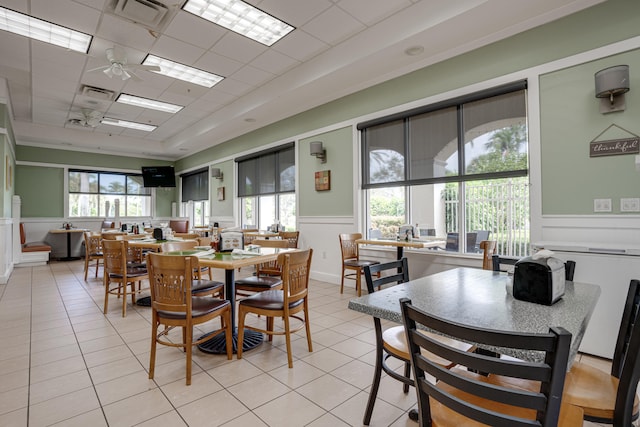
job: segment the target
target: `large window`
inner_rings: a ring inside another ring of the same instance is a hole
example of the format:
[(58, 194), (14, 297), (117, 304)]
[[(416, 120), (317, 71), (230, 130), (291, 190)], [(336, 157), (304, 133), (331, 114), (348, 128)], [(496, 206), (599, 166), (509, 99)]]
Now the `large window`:
[(361, 132), (363, 160), (363, 184), (365, 195), (368, 227), (387, 237), (396, 237), (399, 227), (404, 224), (416, 224), (429, 235), (449, 242), (443, 249), (458, 252), (479, 252), (479, 241), (489, 239), (497, 241), (499, 253), (518, 256), (527, 255), (529, 246), (528, 147), (526, 104), (526, 82), (516, 83), (359, 124)]
[(277, 222), (287, 230), (294, 230), (296, 226), (295, 169), (295, 153), (293, 143), (257, 153), (237, 159), (238, 167), (238, 197), (240, 201), (241, 225), (246, 228), (255, 228), (264, 229)]
[(205, 168), (192, 172), (181, 175), (182, 200), (181, 207), (183, 215), (192, 218), (192, 226), (202, 226), (209, 225), (209, 169)]
[(69, 203), (69, 217), (116, 217), (116, 209), (120, 210), (118, 214), (123, 217), (136, 217), (151, 216), (151, 196), (150, 189), (144, 188), (142, 174), (134, 174), (98, 171), (76, 170), (71, 169), (68, 173)]

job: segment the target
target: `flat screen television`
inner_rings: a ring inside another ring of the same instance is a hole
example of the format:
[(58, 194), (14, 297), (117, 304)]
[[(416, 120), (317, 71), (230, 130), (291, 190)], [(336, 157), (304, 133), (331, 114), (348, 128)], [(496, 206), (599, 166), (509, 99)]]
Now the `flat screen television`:
[(151, 166), (147, 167), (143, 166), (142, 168), (143, 183), (144, 187), (175, 187), (176, 185), (174, 166)]

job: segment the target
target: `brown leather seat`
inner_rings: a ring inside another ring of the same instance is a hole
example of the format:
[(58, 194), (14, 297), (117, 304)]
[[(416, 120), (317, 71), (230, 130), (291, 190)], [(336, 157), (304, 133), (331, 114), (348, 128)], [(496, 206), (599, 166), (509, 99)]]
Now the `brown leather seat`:
[(20, 232), (21, 246), (22, 252), (51, 252), (52, 249), (50, 245), (49, 245), (44, 242), (26, 242), (26, 234), (24, 224), (22, 221), (19, 225)]
[[(277, 260), (267, 263), (260, 264), (256, 266), (256, 272), (255, 276), (250, 276), (245, 278), (239, 279), (235, 281), (236, 295), (244, 296), (251, 295), (252, 293), (278, 289), (282, 289), (282, 281), (281, 277), (282, 273), (281, 267)], [(287, 240), (281, 239), (256, 239), (253, 243), (264, 247), (281, 248), (288, 248), (289, 244)]]
[(169, 228), (171, 228), (172, 229), (174, 233), (188, 233), (189, 231), (189, 221), (187, 220), (170, 220), (169, 223)]

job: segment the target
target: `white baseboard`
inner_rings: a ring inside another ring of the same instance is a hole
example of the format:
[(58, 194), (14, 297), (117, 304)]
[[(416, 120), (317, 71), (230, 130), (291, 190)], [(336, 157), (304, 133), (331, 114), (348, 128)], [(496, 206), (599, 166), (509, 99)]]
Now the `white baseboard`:
[(21, 257), (19, 261), (16, 265), (18, 267), (26, 267), (47, 265), (50, 259), (50, 251), (38, 251), (36, 252), (25, 252), (21, 253)]

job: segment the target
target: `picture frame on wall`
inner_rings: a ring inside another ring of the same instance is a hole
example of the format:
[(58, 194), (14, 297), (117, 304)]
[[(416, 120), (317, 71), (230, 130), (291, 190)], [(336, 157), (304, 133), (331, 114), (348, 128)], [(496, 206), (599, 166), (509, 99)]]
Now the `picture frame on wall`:
[(224, 201), (225, 199), (225, 187), (218, 187), (217, 190), (217, 200), (220, 201)]
[(330, 170), (323, 171), (319, 171), (315, 172), (315, 191), (326, 191), (330, 190)]

